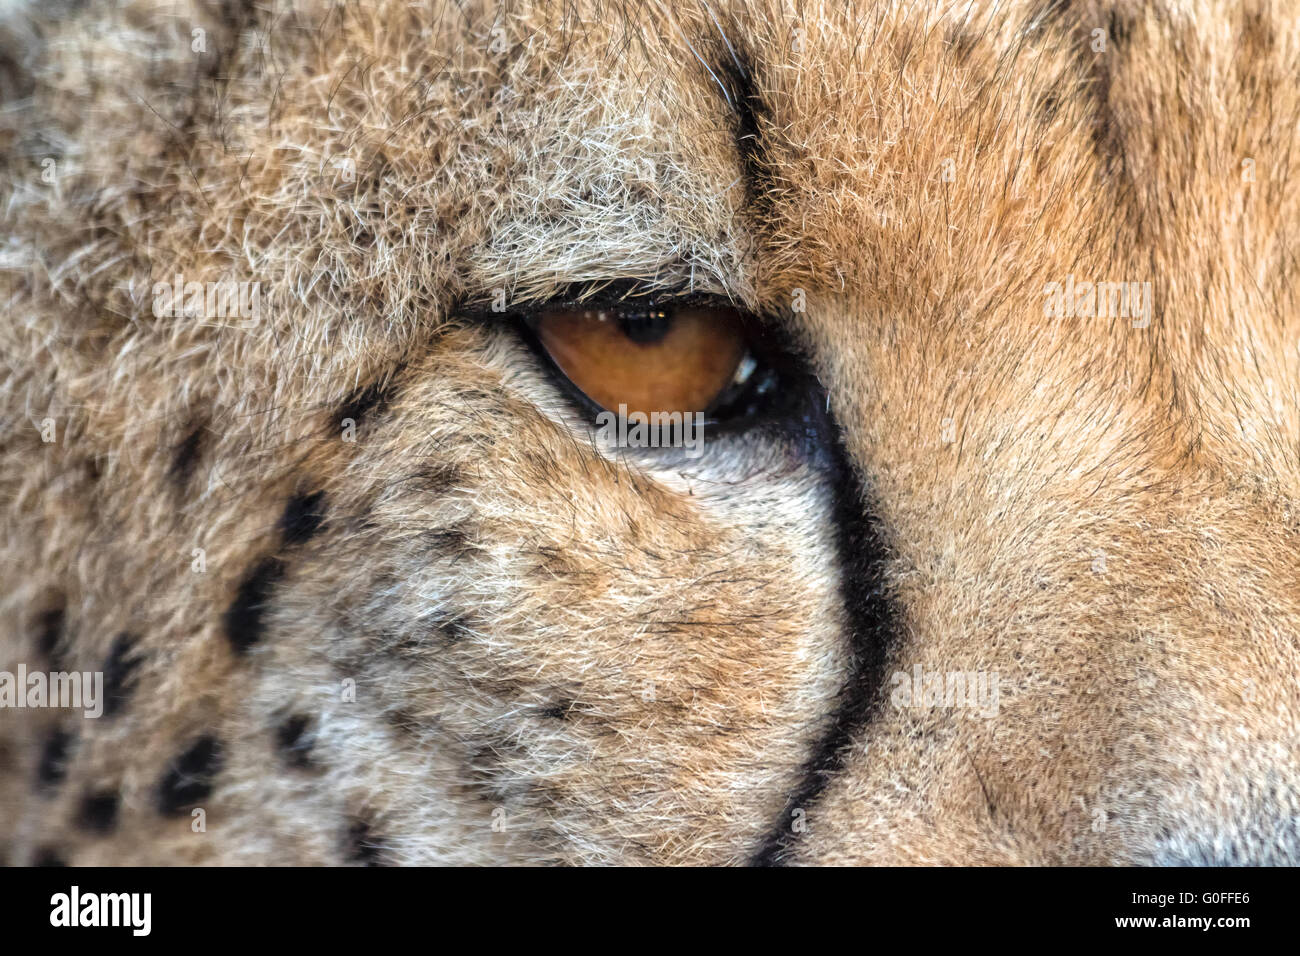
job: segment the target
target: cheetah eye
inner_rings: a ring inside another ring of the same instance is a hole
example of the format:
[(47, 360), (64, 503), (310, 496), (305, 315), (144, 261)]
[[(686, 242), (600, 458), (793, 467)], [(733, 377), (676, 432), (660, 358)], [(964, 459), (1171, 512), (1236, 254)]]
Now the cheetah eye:
[(752, 319), (730, 305), (693, 302), (645, 305), (625, 302), (604, 306), (567, 305), (544, 307), (524, 320), (537, 346), (567, 383), (589, 402), (604, 410), (634, 412), (701, 412), (714, 421), (724, 421), (752, 413), (778, 388), (778, 374), (762, 359)]

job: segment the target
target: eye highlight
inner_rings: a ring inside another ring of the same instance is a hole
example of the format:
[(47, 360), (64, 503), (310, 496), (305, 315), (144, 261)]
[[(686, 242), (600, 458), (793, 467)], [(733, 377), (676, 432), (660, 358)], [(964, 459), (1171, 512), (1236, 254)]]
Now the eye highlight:
[(619, 411), (623, 405), (627, 412), (716, 412), (729, 393), (744, 387), (758, 365), (749, 350), (745, 325), (740, 313), (729, 307), (690, 305), (616, 306), (595, 308), (561, 307), (542, 309), (529, 323), (541, 349), (582, 394), (604, 410)]

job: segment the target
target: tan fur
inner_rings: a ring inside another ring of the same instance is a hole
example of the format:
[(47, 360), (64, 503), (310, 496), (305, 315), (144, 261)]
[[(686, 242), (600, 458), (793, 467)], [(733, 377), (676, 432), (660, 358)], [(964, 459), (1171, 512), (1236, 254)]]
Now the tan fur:
[[(1293, 263), (1300, 28), (1290, 5), (1263, 3), (922, 5), (759, 2), (661, 4), (310, 2), (249, 5), (140, 0), (79, 8), (11, 6), (0, 29), (4, 216), (0, 340), (0, 670), (47, 666), (36, 649), (49, 611), (63, 609), (57, 651), (71, 668), (98, 670), (118, 633), (137, 638), (135, 688), (122, 714), (86, 721), (56, 710), (0, 710), (0, 849), (9, 863), (300, 862), (504, 862), (741, 863), (782, 832), (776, 859), (808, 863), (1297, 862), (1298, 856), (1300, 352)], [(700, 460), (602, 450), (513, 331), (462, 317), (462, 303), (541, 301), (569, 282), (632, 279), (728, 295), (785, 323), (812, 359), (882, 532), (896, 630), (885, 672), (996, 672), (1002, 692), (997, 714), (897, 706), (886, 695), (809, 806), (789, 805), (834, 717), (854, 652), (837, 531), (827, 480), (776, 436), (715, 437)], [(267, 305), (259, 321), (155, 317), (150, 289), (174, 276), (261, 281)], [(1153, 283), (1154, 314), (1147, 328), (1123, 318), (1045, 317), (1043, 285), (1069, 276)], [(203, 832), (158, 810), (156, 791), (172, 760), (202, 733), (222, 742)], [(223, 617), (251, 566), (274, 555), (284, 563), (259, 643), (240, 655), (223, 635)], [(731, 63), (743, 63), (758, 94), (758, 188), (738, 144)], [(322, 530), (303, 544), (284, 543), (276, 525), (289, 497), (322, 491)], [(310, 717), (310, 765), (287, 766), (275, 732), (291, 714)], [(65, 779), (35, 787), (45, 743), (56, 726), (71, 734)], [(392, 397), (343, 440), (340, 408), (370, 385)], [(121, 795), (111, 833), (77, 824), (87, 793)], [(193, 473), (176, 475), (176, 449), (196, 433)]]

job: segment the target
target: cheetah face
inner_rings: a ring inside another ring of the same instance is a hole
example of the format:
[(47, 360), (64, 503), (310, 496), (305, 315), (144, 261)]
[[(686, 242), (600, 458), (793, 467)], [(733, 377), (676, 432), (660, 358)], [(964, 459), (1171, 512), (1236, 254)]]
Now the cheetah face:
[[(56, 12), (17, 7), (0, 30), (0, 49), (30, 50), (0, 76), (6, 235), (0, 274), (9, 320), (0, 325), (1, 672), (85, 673), (102, 713), (39, 705), (0, 707), (0, 851), (13, 863), (1296, 863), (1298, 667), (1299, 328), (1288, 231), (1295, 219), (1296, 22), (1223, 4), (1195, 16), (1173, 7), (1003, 5), (991, 11), (861, 4), (372, 3), (141, 1)], [(669, 428), (637, 431), (639, 411), (685, 415)]]

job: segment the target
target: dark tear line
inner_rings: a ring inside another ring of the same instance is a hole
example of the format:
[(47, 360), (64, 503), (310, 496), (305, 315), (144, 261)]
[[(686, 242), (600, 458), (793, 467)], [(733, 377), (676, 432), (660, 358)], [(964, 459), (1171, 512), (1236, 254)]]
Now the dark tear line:
[[(787, 802), (777, 823), (750, 861), (755, 866), (783, 865), (796, 835), (789, 829), (792, 811), (815, 803), (835, 775), (844, 769), (854, 739), (874, 719), (884, 698), (885, 672), (896, 639), (898, 615), (886, 591), (884, 571), (886, 555), (884, 537), (859, 474), (852, 463), (833, 415), (829, 412), (824, 390), (815, 388), (804, 415), (805, 440), (819, 447), (812, 459), (823, 467), (832, 489), (832, 517), (841, 572), (840, 581), (841, 601), (846, 613), (849, 659), (848, 675), (837, 696), (837, 705), (829, 727), (812, 751), (801, 772), (802, 782)], [(760, 229), (769, 209), (774, 180), (762, 122), (771, 112), (754, 77), (753, 56), (726, 37), (720, 37), (711, 73), (721, 81), (726, 102), (734, 117), (734, 137), (746, 183), (752, 224)]]
[(788, 800), (774, 828), (750, 862), (756, 866), (783, 865), (797, 836), (789, 827), (794, 809), (807, 809), (816, 802), (836, 774), (843, 770), (857, 736), (874, 720), (884, 699), (886, 669), (898, 635), (897, 621), (899, 617), (886, 589), (884, 572), (886, 556), (883, 534), (862, 482), (847, 453), (839, 427), (821, 399), (815, 403), (815, 416), (823, 420), (809, 423), (828, 448), (826, 471), (832, 490), (832, 518), (840, 567), (839, 589), (846, 614), (849, 659), (848, 674), (838, 694), (836, 709), (828, 730), (816, 744), (802, 771), (802, 783)]

